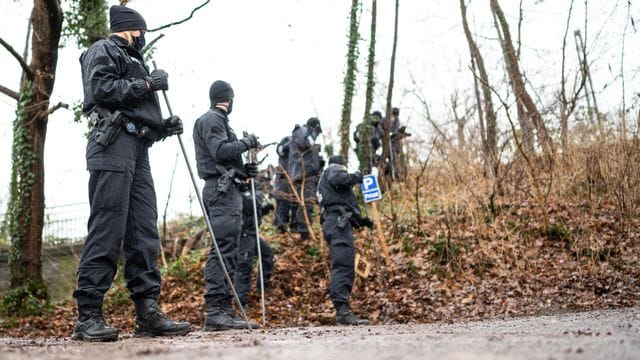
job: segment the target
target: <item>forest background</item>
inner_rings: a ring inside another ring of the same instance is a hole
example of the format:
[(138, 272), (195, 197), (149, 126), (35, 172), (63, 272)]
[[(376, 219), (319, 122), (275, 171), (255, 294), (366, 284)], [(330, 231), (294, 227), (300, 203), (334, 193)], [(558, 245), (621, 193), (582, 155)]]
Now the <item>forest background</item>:
[[(436, 320), (594, 306), (627, 306), (637, 303), (637, 196), (638, 58), (637, 10), (631, 1), (566, 1), (509, 1), (497, 12), (498, 1), (451, 2), (378, 1), (373, 103), (371, 110), (389, 111), (391, 105), (401, 108), (401, 120), (414, 135), (406, 143), (408, 169), (405, 181), (389, 189), (380, 207), (384, 233), (381, 237), (391, 250), (392, 264), (377, 262), (381, 252), (371, 234), (360, 233), (360, 250), (376, 271), (356, 289), (356, 304), (370, 310), (377, 321)], [(186, 23), (167, 29), (152, 55), (170, 74), (172, 108), (185, 119), (186, 130), (207, 107), (206, 89), (214, 78), (230, 79), (238, 97), (233, 116), (236, 131), (251, 130), (267, 142), (276, 141), (310, 116), (318, 116), (324, 123), (327, 144), (345, 152), (345, 105), (350, 95), (348, 42), (353, 39), (351, 11), (355, 4), (361, 39), (353, 90), (355, 95), (346, 128), (352, 130), (365, 114), (367, 54), (372, 3), (353, 1), (252, 3), (248, 8), (231, 1), (212, 1)], [(314, 275), (276, 288), (272, 320), (284, 324), (319, 322), (329, 309), (326, 298), (326, 258), (321, 241), (298, 247), (287, 238), (278, 240), (283, 271), (309, 267)], [(61, 109), (51, 113), (47, 135), (44, 192), (47, 204), (82, 202), (87, 177), (82, 156), (86, 124), (74, 122), (72, 112)], [(169, 186), (174, 167), (177, 179), (187, 179), (183, 164), (175, 165), (177, 145), (168, 141), (153, 146), (152, 163), (160, 203), (171, 191), (171, 210), (191, 214), (197, 211), (189, 185)], [(55, 87), (49, 105), (77, 102), (81, 96), (77, 45), (68, 37), (59, 53)], [(18, 50), (24, 45), (30, 1), (3, 1), (1, 37)], [(186, 14), (201, 3), (136, 1), (130, 3), (154, 26), (171, 22), (177, 14)], [(17, 90), (21, 69), (11, 54), (0, 52), (3, 66), (16, 70), (2, 72), (0, 85)], [(5, 120), (1, 134), (3, 169), (15, 167), (11, 146), (15, 136)], [(168, 238), (180, 247), (198, 231), (198, 226), (177, 227)], [(4, 119), (13, 119), (16, 102), (10, 96), (0, 99)], [(178, 256), (177, 269), (200, 263), (196, 252), (189, 262)], [(197, 297), (168, 309), (197, 308)], [(466, 7), (470, 32), (463, 31), (461, 9)], [(10, 173), (3, 173), (0, 189), (9, 189)], [(472, 64), (470, 60), (470, 38), (478, 44)], [(482, 54), (487, 78), (479, 68), (477, 52)], [(193, 273), (180, 271), (173, 274), (177, 281)], [(397, 44), (393, 42), (395, 15), (398, 20)], [(574, 30), (580, 30), (583, 47), (577, 41)], [(319, 280), (316, 294), (308, 293)], [(181, 255), (181, 249), (174, 248), (170, 254)], [(495, 127), (487, 126), (493, 114)], [(0, 198), (9, 202), (9, 192)]]

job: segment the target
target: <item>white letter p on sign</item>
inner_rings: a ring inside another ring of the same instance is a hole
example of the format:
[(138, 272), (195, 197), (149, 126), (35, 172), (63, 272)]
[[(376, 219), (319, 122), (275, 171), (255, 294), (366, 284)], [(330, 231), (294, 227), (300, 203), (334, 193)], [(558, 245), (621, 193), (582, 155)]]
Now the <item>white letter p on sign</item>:
[(369, 177), (368, 177), (364, 179), (363, 184), (364, 182), (364, 187), (367, 189), (371, 188), (374, 182), (373, 178)]

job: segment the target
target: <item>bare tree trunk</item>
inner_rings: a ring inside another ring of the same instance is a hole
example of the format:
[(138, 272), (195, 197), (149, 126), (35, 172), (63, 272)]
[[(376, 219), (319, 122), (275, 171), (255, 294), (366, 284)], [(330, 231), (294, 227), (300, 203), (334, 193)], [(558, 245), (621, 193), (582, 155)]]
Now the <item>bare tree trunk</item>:
[(560, 120), (561, 144), (563, 152), (563, 159), (568, 149), (568, 133), (569, 127), (568, 120), (575, 109), (578, 97), (585, 85), (586, 81), (585, 71), (580, 71), (581, 76), (579, 84), (574, 83), (574, 88), (570, 98), (567, 94), (566, 58), (566, 44), (574, 2), (574, 0), (572, 0), (569, 6), (565, 30), (562, 47), (561, 81), (560, 102)]
[(398, 20), (399, 0), (395, 0), (395, 10), (394, 33), (390, 69), (390, 73), (387, 96), (385, 114), (385, 125), (383, 129), (383, 152), (381, 158), (381, 169), (386, 169), (387, 165), (392, 166), (394, 165), (388, 159), (391, 153), (390, 133), (392, 117), (392, 104), (395, 70), (395, 64), (397, 47), (398, 27)]
[(365, 96), (365, 105), (363, 121), (364, 125), (362, 130), (359, 135), (360, 137), (360, 143), (358, 147), (360, 164), (359, 168), (362, 173), (368, 173), (373, 165), (374, 157), (371, 141), (372, 134), (371, 111), (375, 82), (374, 76), (375, 56), (376, 35), (377, 17), (377, 0), (372, 0), (371, 16), (370, 39), (367, 66), (367, 84)]
[[(482, 84), (482, 91), (484, 102), (484, 119), (486, 119), (486, 138), (484, 135), (482, 140), (485, 162), (485, 166), (491, 170), (493, 176), (495, 176), (497, 157), (497, 122), (494, 110), (490, 85), (483, 58), (473, 38), (467, 22), (465, 0), (460, 0), (460, 4), (463, 26), (469, 48), (473, 70), (477, 67), (479, 76)], [(477, 88), (477, 78), (474, 72), (474, 79), (476, 86), (476, 97), (481, 134), (484, 132), (485, 126), (483, 122), (483, 117), (482, 106)]]
[(492, 12), (497, 20), (497, 30), (502, 39), (501, 44), (503, 51), (510, 81), (517, 103), (521, 103), (525, 111), (527, 116), (532, 122), (537, 132), (537, 138), (542, 150), (548, 161), (553, 162), (554, 156), (553, 144), (540, 113), (537, 108), (533, 100), (526, 89), (520, 69), (511, 37), (509, 27), (503, 12), (497, 0), (490, 0), (490, 4)]
[(535, 139), (534, 133), (535, 131), (534, 126), (523, 105), (520, 101), (516, 101), (516, 108), (517, 112), (518, 122), (520, 126), (521, 134), (521, 140), (523, 149), (529, 154), (533, 154), (535, 151)]
[(11, 244), (10, 265), (10, 285), (11, 289), (24, 288), (39, 299), (47, 299), (46, 289), (43, 284), (41, 254), (44, 213), (44, 149), (48, 117), (53, 110), (49, 108), (49, 99), (54, 85), (59, 43), (62, 27), (62, 14), (59, 0), (35, 0), (33, 12), (32, 58), (20, 87), (20, 96), (14, 128), (11, 187), (8, 215)]
[(358, 14), (360, 7), (359, 0), (352, 0), (352, 4), (350, 14), (350, 25), (348, 46), (347, 59), (347, 68), (344, 80), (344, 97), (342, 111), (340, 130), (341, 145), (340, 154), (347, 162), (348, 158), (350, 145), (350, 130), (352, 102), (355, 89), (355, 84), (356, 64), (358, 56), (357, 46), (359, 38), (358, 25)]
[(454, 115), (454, 120), (456, 124), (456, 128), (458, 151), (462, 154), (464, 154), (466, 150), (466, 142), (464, 134), (464, 130), (467, 122), (467, 117), (465, 116), (460, 117), (457, 110), (458, 104), (458, 96), (457, 92), (451, 95), (451, 105), (452, 111)]

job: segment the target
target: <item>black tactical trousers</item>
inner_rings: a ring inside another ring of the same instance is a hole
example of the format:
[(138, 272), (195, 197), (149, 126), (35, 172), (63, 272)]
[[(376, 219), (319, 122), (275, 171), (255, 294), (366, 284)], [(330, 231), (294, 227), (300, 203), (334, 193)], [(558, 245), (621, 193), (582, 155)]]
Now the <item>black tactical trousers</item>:
[(160, 292), (160, 273), (156, 264), (159, 253), (159, 238), (157, 230), (157, 219), (156, 196), (148, 156), (148, 143), (142, 139), (121, 131), (112, 144), (106, 147), (98, 144), (91, 138), (88, 143), (86, 151), (87, 168), (90, 172), (89, 187), (90, 217), (88, 223), (88, 234), (84, 244), (78, 271), (78, 287), (73, 294), (79, 306), (101, 306), (105, 292), (109, 289), (116, 273), (120, 249), (124, 251), (124, 276), (132, 299), (149, 298), (157, 299)]
[(293, 219), (295, 212), (295, 204), (285, 199), (276, 197), (276, 203), (273, 223), (275, 227), (285, 226), (289, 226)]
[(288, 180), (285, 178), (277, 178), (275, 182), (275, 186), (272, 192), (272, 196), (276, 201), (276, 205), (274, 213), (273, 225), (277, 228), (280, 227), (289, 227), (293, 221), (295, 212), (295, 199), (291, 192), (291, 189)]
[(306, 178), (304, 182), (300, 181), (295, 183), (297, 193), (304, 198), (305, 210), (300, 204), (296, 204), (293, 221), (291, 225), (291, 231), (298, 233), (307, 233), (309, 232), (305, 218), (304, 212), (306, 211), (310, 226), (313, 222), (313, 206), (316, 202), (316, 193), (318, 181), (318, 176), (312, 176)]
[[(233, 184), (224, 192), (217, 190), (218, 178), (207, 180), (203, 192), (203, 198), (218, 246), (230, 278), (234, 279), (237, 266), (237, 258), (242, 218), (242, 196), (237, 186)], [(233, 296), (213, 244), (212, 244), (204, 270), (205, 282), (205, 300), (208, 306), (214, 306), (224, 303), (230, 303)]]
[(350, 295), (355, 277), (355, 250), (351, 224), (347, 221), (341, 228), (338, 222), (339, 212), (329, 212), (324, 215), (322, 226), (324, 236), (329, 246), (331, 261), (331, 277), (329, 289), (331, 298), (334, 303), (349, 303)]
[[(255, 257), (257, 259), (256, 242), (256, 235), (252, 233), (243, 233), (240, 239), (237, 270), (235, 280), (236, 290), (242, 303), (246, 304), (247, 300), (247, 296), (250, 290), (251, 276)], [(261, 238), (260, 241), (260, 248), (262, 260), (262, 267), (264, 275), (264, 283), (267, 287), (274, 270), (274, 255), (273, 250), (267, 242)], [(260, 290), (260, 280), (259, 275), (256, 278), (256, 289)]]

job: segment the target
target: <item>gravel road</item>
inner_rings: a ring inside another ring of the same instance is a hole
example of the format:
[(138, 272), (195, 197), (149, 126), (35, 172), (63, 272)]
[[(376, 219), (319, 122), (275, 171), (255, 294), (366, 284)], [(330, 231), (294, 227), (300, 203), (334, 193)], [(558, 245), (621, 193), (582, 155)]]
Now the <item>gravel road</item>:
[(196, 331), (184, 337), (170, 338), (137, 338), (123, 334), (117, 343), (84, 343), (61, 338), (37, 339), (0, 338), (0, 359), (7, 360), (38, 359), (71, 359), (94, 360), (147, 358), (152, 359), (261, 359), (353, 359), (357, 360), (382, 359), (599, 359), (640, 359), (640, 307), (615, 310), (599, 311), (445, 324), (385, 325), (361, 327), (315, 327), (270, 329), (266, 331), (231, 331), (215, 333)]

